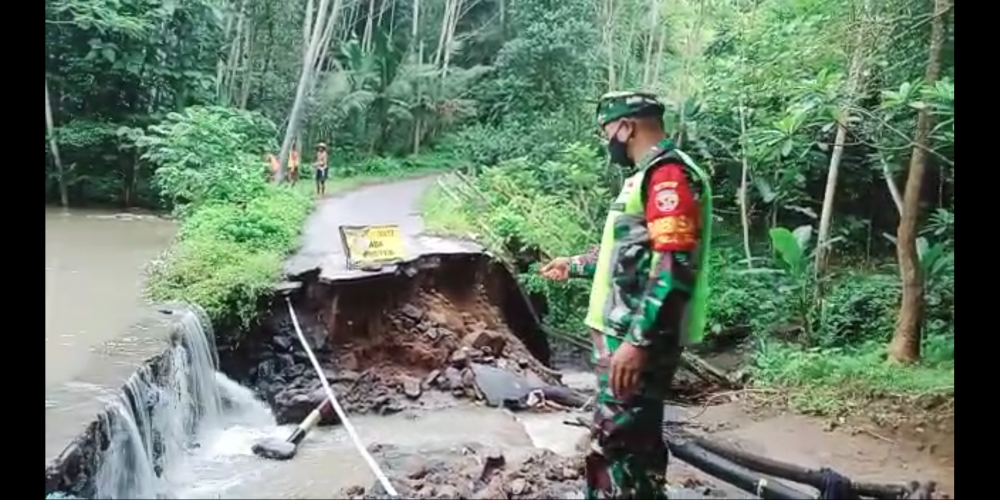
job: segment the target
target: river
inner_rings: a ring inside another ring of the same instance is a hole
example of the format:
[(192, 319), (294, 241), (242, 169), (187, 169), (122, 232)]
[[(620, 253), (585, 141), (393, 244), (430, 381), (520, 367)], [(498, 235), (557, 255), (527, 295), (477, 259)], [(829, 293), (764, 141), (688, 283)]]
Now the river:
[[(141, 328), (151, 315), (142, 297), (144, 267), (169, 245), (176, 232), (176, 224), (158, 217), (46, 208), (46, 462), (54, 458), (81, 430), (81, 424), (92, 420), (104, 404), (114, 403), (118, 388), (142, 360), (163, 350), (163, 343), (150, 328)], [(255, 439), (268, 435), (287, 436), (291, 429), (275, 427), (269, 411), (247, 390), (221, 376), (219, 394), (243, 407), (211, 423), (213, 427), (200, 433), (198, 446), (183, 453), (159, 480), (129, 454), (133, 443), (125, 429), (119, 429), (111, 447), (117, 450), (99, 480), (106, 492), (130, 493), (129, 498), (148, 498), (165, 494), (169, 498), (331, 498), (339, 488), (355, 484), (371, 484), (373, 477), (341, 428), (317, 429), (311, 434), (293, 462), (266, 461), (252, 455), (250, 448)], [(411, 449), (442, 448), (477, 441), (512, 452), (528, 451), (535, 440), (512, 414), (485, 408), (457, 408), (438, 412), (378, 417), (352, 417), (365, 443), (389, 443)], [(550, 418), (531, 421), (532, 434), (548, 434), (563, 427), (557, 414)], [(191, 364), (189, 371), (203, 371), (207, 368)]]
[(151, 216), (116, 217), (110, 212), (75, 210), (66, 213), (62, 209), (46, 207), (45, 235), (45, 337), (45, 380), (47, 389), (70, 381), (86, 367), (94, 348), (125, 333), (144, 313), (142, 292), (144, 266), (168, 246), (176, 231), (175, 223)]

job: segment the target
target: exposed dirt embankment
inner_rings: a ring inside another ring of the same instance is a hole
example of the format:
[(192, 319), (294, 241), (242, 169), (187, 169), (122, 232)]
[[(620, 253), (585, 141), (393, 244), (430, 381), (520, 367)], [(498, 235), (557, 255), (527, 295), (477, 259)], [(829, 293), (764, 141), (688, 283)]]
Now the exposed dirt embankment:
[[(551, 347), (511, 276), (483, 256), (431, 257), (393, 275), (333, 284), (303, 276), (303, 286), (291, 295), (303, 330), (348, 414), (393, 414), (404, 410), (436, 409), (479, 400), (495, 406), (534, 407), (538, 398), (537, 388), (544, 387), (543, 400), (566, 396), (578, 406), (584, 395), (566, 389), (550, 364), (551, 358), (581, 362), (580, 353)], [(737, 389), (723, 391), (689, 374), (679, 377), (675, 395), (687, 401), (670, 420), (719, 440), (778, 459), (815, 468), (829, 466), (856, 477), (871, 480), (935, 479), (953, 493), (953, 473), (920, 450), (911, 450), (876, 433), (835, 428), (815, 419), (747, 413), (746, 407), (757, 391)], [(459, 449), (433, 450), (376, 446), (375, 452), (402, 495), (411, 498), (576, 498), (582, 490), (582, 453), (568, 458), (545, 452), (505, 457), (477, 442)], [(319, 379), (299, 343), (284, 298), (277, 297), (260, 325), (241, 345), (222, 350), (223, 370), (253, 387), (270, 403), (280, 423), (297, 423), (326, 399)], [(669, 477), (674, 484), (698, 490), (701, 495), (734, 497), (711, 479), (675, 459)], [(341, 498), (381, 498), (384, 494), (365, 485), (341, 492)], [(336, 424), (334, 415), (325, 415), (325, 424)]]
[[(394, 413), (408, 407), (432, 407), (451, 404), (458, 398), (481, 399), (485, 395), (473, 372), (493, 368), (540, 386), (559, 385), (559, 375), (545, 365), (551, 355), (548, 343), (511, 276), (484, 256), (435, 257), (394, 275), (333, 284), (323, 283), (308, 277), (292, 296), (300, 324), (335, 390), (344, 398), (341, 402), (350, 413)], [(276, 298), (261, 324), (242, 344), (223, 351), (222, 360), (225, 371), (256, 388), (274, 409), (279, 423), (297, 423), (325, 399), (321, 384), (297, 338), (284, 299)], [(328, 415), (326, 423), (333, 423), (334, 415)]]

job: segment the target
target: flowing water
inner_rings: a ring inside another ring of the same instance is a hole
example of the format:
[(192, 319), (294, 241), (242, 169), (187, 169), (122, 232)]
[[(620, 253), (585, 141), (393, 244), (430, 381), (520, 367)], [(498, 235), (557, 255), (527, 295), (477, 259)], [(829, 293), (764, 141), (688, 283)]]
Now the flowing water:
[[(54, 458), (99, 414), (111, 445), (103, 452), (94, 481), (97, 498), (332, 498), (341, 487), (373, 484), (374, 478), (342, 427), (315, 429), (301, 446), (294, 461), (269, 461), (252, 455), (252, 443), (266, 436), (288, 437), (293, 427), (277, 427), (268, 409), (248, 390), (218, 372), (214, 336), (196, 308), (174, 308), (169, 316), (150, 311), (141, 301), (141, 269), (168, 245), (175, 232), (175, 224), (152, 217), (116, 216), (108, 213), (46, 211), (46, 462)], [(565, 414), (519, 415), (482, 407), (460, 407), (430, 412), (409, 412), (388, 417), (350, 416), (365, 444), (391, 444), (409, 452), (422, 453), (476, 443), (501, 449), (511, 458), (539, 446), (570, 454), (582, 431), (562, 424)], [(142, 361), (166, 352), (164, 360), (153, 368)], [(592, 384), (586, 375), (577, 382)]]
[[(342, 428), (313, 430), (292, 462), (269, 461), (251, 455), (251, 445), (265, 436), (287, 436), (293, 429), (277, 427), (269, 411), (251, 392), (216, 371), (217, 362), (212, 333), (195, 310), (177, 309), (168, 322), (148, 309), (141, 300), (142, 268), (168, 245), (176, 229), (172, 223), (152, 217), (117, 216), (98, 212), (46, 211), (46, 462), (51, 460), (104, 408), (111, 409), (102, 417), (110, 442), (95, 478), (96, 498), (331, 498), (339, 488), (356, 484), (370, 485), (374, 479)], [(524, 430), (527, 425), (537, 435), (562, 427), (559, 418), (521, 422), (509, 413), (484, 408), (457, 408), (431, 413), (415, 413), (381, 417), (351, 416), (364, 443), (389, 443), (416, 451), (478, 442), (514, 453), (526, 451), (537, 441)], [(157, 373), (141, 362), (166, 350), (168, 356)], [(164, 324), (178, 324), (170, 344), (164, 336)]]
[(176, 231), (175, 224), (155, 217), (82, 210), (65, 211), (46, 207), (45, 274), (45, 307), (46, 463), (55, 458), (99, 411), (102, 405), (98, 400), (111, 390), (116, 390), (143, 360), (162, 351), (163, 339), (158, 335), (157, 320), (144, 305), (141, 297), (143, 268), (168, 246)]
[(106, 342), (120, 337), (145, 314), (141, 298), (142, 274), (144, 266), (168, 246), (176, 231), (175, 223), (149, 216), (117, 215), (105, 212), (76, 210), (69, 212), (47, 207), (45, 225), (45, 256), (46, 262), (45, 283), (46, 389), (72, 380), (88, 367), (93, 350)]
[(204, 437), (246, 428), (274, 428), (274, 422), (269, 410), (249, 391), (217, 372), (217, 358), (211, 330), (195, 309), (179, 311), (178, 328), (161, 373), (155, 375), (149, 366), (144, 366), (131, 376), (122, 391), (118, 391), (109, 401), (111, 410), (105, 418), (111, 443), (104, 455), (96, 479), (96, 497), (101, 498), (175, 498), (193, 481), (198, 479), (187, 466), (192, 451)]

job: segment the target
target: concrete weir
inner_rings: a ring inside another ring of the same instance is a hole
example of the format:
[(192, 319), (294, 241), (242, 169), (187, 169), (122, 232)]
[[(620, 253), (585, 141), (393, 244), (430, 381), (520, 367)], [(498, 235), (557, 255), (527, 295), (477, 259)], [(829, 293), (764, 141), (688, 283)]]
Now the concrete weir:
[(217, 356), (211, 327), (200, 308), (179, 304), (157, 306), (125, 336), (103, 345), (83, 373), (72, 381), (46, 390), (46, 495), (56, 492), (87, 498), (154, 498), (157, 494), (157, 478), (165, 465), (185, 442), (192, 438), (201, 424), (218, 417), (222, 410), (224, 396), (216, 379)]

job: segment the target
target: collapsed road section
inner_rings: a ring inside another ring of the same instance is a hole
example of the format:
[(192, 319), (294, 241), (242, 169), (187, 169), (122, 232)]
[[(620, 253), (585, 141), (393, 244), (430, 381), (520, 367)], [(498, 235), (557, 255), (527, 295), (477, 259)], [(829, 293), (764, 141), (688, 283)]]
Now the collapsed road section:
[[(398, 272), (332, 283), (319, 280), (316, 274), (305, 277), (292, 295), (301, 328), (349, 413), (393, 414), (413, 406), (425, 409), (455, 404), (455, 399), (483, 400), (494, 406), (526, 405), (533, 391), (540, 391), (548, 401), (571, 406), (584, 404), (586, 397), (560, 385), (560, 373), (547, 366), (552, 355), (548, 341), (511, 274), (482, 255), (431, 255), (404, 265)], [(281, 300), (276, 300), (257, 327), (236, 346), (222, 347), (221, 362), (226, 373), (245, 374), (242, 381), (257, 389), (272, 407), (278, 423), (298, 423), (326, 399), (318, 375), (309, 366), (296, 337), (293, 321)], [(333, 423), (334, 415), (326, 413), (324, 423)]]
[[(441, 410), (467, 400), (518, 410), (554, 411), (585, 408), (592, 382), (579, 391), (564, 384), (560, 373), (552, 368), (553, 351), (533, 307), (509, 270), (486, 255), (477, 244), (422, 235), (422, 223), (412, 210), (417, 196), (431, 181), (424, 179), (364, 189), (338, 199), (325, 200), (307, 224), (302, 250), (287, 263), (286, 271), (296, 282), (283, 284), (278, 293), (292, 295), (305, 336), (323, 364), (320, 374), (308, 367), (296, 344), (293, 321), (282, 307), (272, 307), (256, 333), (222, 359), (228, 373), (246, 373), (245, 383), (256, 388), (271, 405), (279, 422), (296, 423), (306, 418), (326, 400), (320, 376), (332, 383), (348, 414)], [(477, 478), (463, 487), (443, 485), (422, 489), (428, 482), (404, 472), (406, 495), (428, 498), (544, 498), (549, 494), (572, 497), (568, 490), (580, 492), (579, 450), (552, 474), (541, 474), (552, 484), (510, 489), (511, 471), (519, 471), (532, 460), (530, 456), (490, 471), (456, 471), (454, 462), (444, 461), (437, 467), (445, 476)], [(760, 488), (768, 480), (733, 462), (698, 449), (688, 454), (692, 461), (709, 456), (700, 463), (755, 494), (778, 498), (815, 498), (791, 488)], [(730, 381), (705, 364), (688, 361), (688, 368), (705, 378), (706, 373), (727, 385)], [(480, 466), (499, 455), (495, 452), (473, 452), (472, 444), (462, 447)], [(355, 487), (343, 494), (354, 497), (386, 494)], [(374, 446), (376, 453), (392, 449), (397, 458), (408, 453), (391, 447), (393, 442)], [(906, 497), (913, 491), (900, 487), (882, 498)], [(732, 495), (733, 491), (708, 487), (700, 493)], [(322, 423), (336, 423), (333, 412), (322, 412)], [(699, 498), (698, 493), (689, 492), (682, 497)]]

